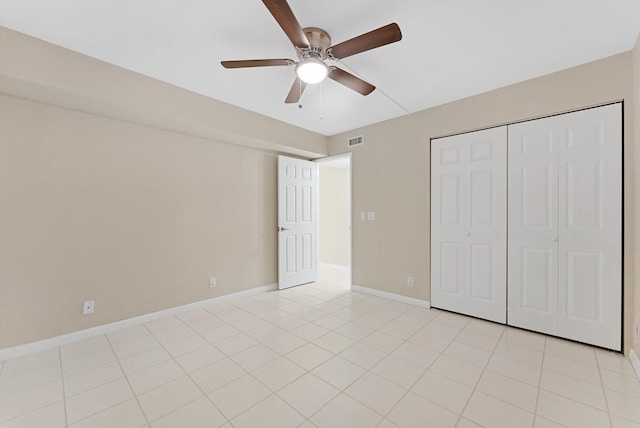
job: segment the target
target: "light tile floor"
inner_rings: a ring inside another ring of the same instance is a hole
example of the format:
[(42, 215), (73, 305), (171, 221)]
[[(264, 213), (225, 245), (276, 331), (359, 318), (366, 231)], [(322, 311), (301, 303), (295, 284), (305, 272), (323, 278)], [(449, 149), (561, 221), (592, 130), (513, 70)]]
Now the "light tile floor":
[(640, 385), (628, 360), (615, 353), (441, 311), (430, 310), (348, 290), (348, 273), (322, 269), (320, 282), (277, 292), (270, 292), (223, 303), (31, 355), (0, 363), (0, 428), (95, 428), (302, 427), (306, 428), (411, 427), (640, 427)]

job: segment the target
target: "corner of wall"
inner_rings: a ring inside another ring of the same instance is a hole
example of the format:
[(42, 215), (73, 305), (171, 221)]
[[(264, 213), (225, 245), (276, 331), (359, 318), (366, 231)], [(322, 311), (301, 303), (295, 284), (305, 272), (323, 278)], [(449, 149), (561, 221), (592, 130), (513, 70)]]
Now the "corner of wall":
[(634, 159), (634, 169), (632, 172), (634, 176), (635, 217), (636, 222), (633, 240), (634, 242), (634, 258), (633, 317), (632, 347), (635, 351), (635, 355), (640, 355), (640, 246), (640, 225), (637, 224), (638, 214), (640, 211), (640, 171), (637, 169), (640, 164), (640, 121), (639, 117), (640, 111), (640, 34), (639, 34), (632, 52), (633, 96), (632, 108), (633, 125), (632, 123)]

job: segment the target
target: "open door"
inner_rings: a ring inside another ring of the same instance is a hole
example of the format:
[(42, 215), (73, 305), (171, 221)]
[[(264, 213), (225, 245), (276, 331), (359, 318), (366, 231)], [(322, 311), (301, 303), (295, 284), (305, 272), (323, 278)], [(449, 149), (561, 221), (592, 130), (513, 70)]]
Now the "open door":
[(315, 281), (317, 280), (317, 236), (318, 232), (317, 209), (317, 163), (283, 156), (278, 156), (278, 288), (283, 289)]

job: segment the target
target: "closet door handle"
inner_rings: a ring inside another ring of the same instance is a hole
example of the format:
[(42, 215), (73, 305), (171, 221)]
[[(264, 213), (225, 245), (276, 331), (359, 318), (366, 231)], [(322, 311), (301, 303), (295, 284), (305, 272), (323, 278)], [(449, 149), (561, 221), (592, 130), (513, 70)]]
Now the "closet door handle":
[(551, 240), (555, 243), (558, 243), (559, 242), (559, 238), (557, 237), (555, 237)]

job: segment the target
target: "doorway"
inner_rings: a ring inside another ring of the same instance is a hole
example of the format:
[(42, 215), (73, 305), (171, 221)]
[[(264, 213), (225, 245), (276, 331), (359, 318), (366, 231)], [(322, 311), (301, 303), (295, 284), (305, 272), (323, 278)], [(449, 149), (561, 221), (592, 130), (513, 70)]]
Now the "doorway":
[(352, 255), (351, 232), (351, 153), (315, 160), (318, 164), (318, 218), (319, 222), (318, 231), (318, 281), (346, 289), (351, 289), (351, 265)]

